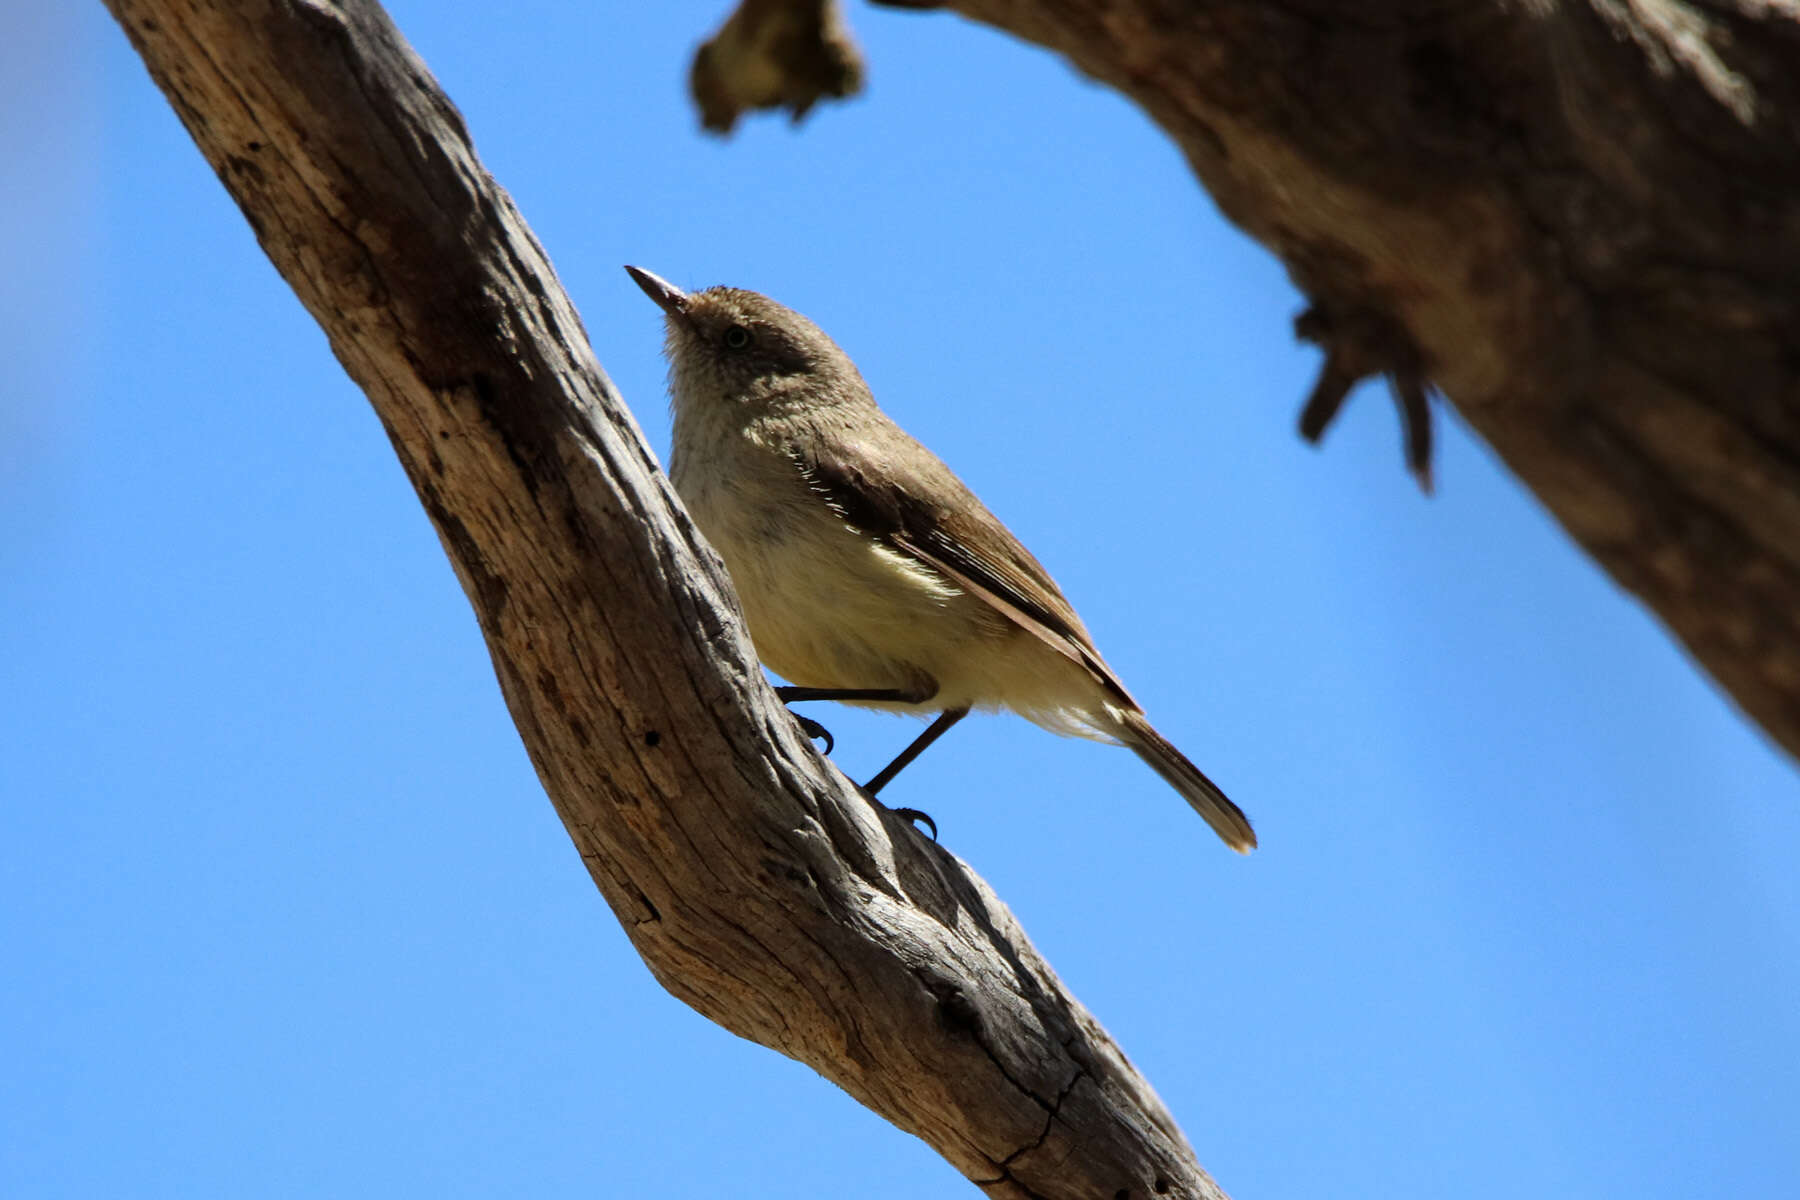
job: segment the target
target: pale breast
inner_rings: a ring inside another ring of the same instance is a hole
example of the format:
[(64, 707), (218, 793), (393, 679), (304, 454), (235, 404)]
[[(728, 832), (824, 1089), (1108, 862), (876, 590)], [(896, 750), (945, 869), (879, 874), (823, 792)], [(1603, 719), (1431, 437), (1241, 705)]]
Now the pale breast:
[(923, 675), (941, 680), (945, 648), (996, 633), (988, 614), (970, 611), (971, 599), (941, 577), (852, 528), (809, 487), (790, 458), (741, 442), (714, 470), (696, 470), (692, 463), (678, 462), (673, 481), (700, 528), (724, 560), (739, 595), (758, 654), (770, 668), (791, 682), (807, 686), (859, 688), (915, 688)]

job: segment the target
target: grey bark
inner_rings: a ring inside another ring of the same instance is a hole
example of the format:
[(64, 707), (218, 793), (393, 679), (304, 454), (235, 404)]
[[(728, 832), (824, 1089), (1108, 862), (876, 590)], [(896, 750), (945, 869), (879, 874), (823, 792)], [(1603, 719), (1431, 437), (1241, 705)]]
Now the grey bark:
[(375, 3), (363, 0), (108, 0), (110, 8), (261, 242), (376, 410), (473, 604), (507, 703), (542, 782), (592, 877), (658, 981), (724, 1027), (808, 1063), (878, 1113), (925, 1140), (992, 1195), (1007, 1197), (1221, 1197), (1155, 1093), (1037, 955), (1007, 909), (965, 865), (868, 800), (814, 752), (763, 681), (722, 569), (674, 498), (624, 404), (595, 361), (576, 314), (510, 199), (481, 168), (457, 113)]
[[(1023, 0), (886, 0), (892, 7), (948, 7), (1049, 48), (1135, 101), (1175, 141), (1225, 214), (1279, 256), (1312, 304), (1301, 329), (1327, 351), (1312, 416), (1359, 376), (1387, 373), (1394, 380), (1417, 455), (1428, 380), (1599, 563), (1650, 607), (1742, 709), (1791, 754), (1800, 754), (1800, 136), (1800, 4), (1793, 0)], [(812, 22), (835, 37), (810, 48), (771, 9), (818, 10), (823, 0), (749, 0), (706, 49), (711, 123), (775, 90), (790, 110), (805, 111), (805, 82), (851, 43), (834, 16)], [(794, 85), (776, 90), (767, 76), (786, 63)]]
[[(1426, 375), (1589, 553), (1658, 615), (1741, 707), (1791, 754), (1800, 754), (1800, 84), (1800, 9), (1790, 0), (1484, 0), (1480, 2), (1266, 0), (955, 0), (959, 10), (1053, 48), (1132, 98), (1172, 136), (1225, 213), (1283, 259), (1294, 281), (1349, 339), (1327, 354)], [(1383, 331), (1357, 345), (1357, 328)]]

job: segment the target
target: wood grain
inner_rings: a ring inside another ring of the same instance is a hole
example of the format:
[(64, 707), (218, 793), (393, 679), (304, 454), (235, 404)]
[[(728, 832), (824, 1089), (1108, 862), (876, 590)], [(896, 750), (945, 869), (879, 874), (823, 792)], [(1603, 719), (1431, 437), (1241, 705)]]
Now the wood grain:
[(864, 797), (813, 751), (764, 682), (717, 559), (695, 534), (593, 351), (545, 256), (504, 192), (481, 167), (456, 111), (377, 5), (359, 0), (109, 0), (109, 6), (261, 242), (377, 412), (464, 585), (528, 753), (585, 866), (656, 978), (671, 992), (723, 1026), (809, 1064), (875, 1111), (931, 1144), (970, 1179), (998, 1197), (1222, 1197), (1153, 1091), (1032, 948), (1008, 910), (966, 866)]

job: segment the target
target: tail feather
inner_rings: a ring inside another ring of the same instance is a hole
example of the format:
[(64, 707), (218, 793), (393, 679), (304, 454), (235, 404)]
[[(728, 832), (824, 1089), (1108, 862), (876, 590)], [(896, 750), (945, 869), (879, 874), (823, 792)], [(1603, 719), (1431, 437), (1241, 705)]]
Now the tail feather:
[(1141, 712), (1119, 713), (1121, 724), (1118, 734), (1120, 740), (1180, 793), (1228, 846), (1239, 854), (1248, 854), (1258, 843), (1247, 816), (1202, 772), (1173, 745), (1155, 730)]

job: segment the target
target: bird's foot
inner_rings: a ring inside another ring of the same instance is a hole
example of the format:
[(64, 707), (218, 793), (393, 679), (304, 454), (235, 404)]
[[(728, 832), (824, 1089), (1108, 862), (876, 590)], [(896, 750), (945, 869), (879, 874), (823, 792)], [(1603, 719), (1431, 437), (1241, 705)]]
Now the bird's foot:
[(893, 814), (914, 824), (922, 823), (929, 828), (930, 836), (934, 842), (938, 840), (938, 828), (934, 819), (927, 813), (921, 810), (904, 807), (897, 807), (889, 810)]
[(815, 720), (789, 710), (790, 714), (799, 725), (805, 735), (810, 739), (822, 740), (825, 744), (823, 753), (829, 757), (835, 747), (835, 739), (828, 729)]

